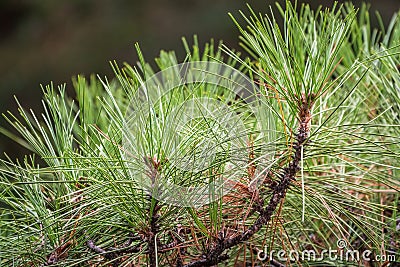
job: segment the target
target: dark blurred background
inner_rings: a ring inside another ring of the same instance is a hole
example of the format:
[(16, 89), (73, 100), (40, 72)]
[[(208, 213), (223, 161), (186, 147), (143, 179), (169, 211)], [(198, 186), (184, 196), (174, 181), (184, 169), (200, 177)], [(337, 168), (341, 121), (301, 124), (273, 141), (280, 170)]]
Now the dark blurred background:
[[(134, 65), (137, 60), (133, 45), (138, 42), (147, 61), (153, 61), (161, 49), (166, 50), (175, 50), (180, 60), (184, 60), (184, 51), (181, 41), (183, 35), (191, 42), (193, 34), (197, 34), (201, 44), (213, 38), (217, 41), (221, 39), (229, 46), (238, 49), (238, 31), (226, 13), (231, 12), (238, 17), (238, 9), (246, 11), (246, 1), (257, 11), (266, 12), (275, 1), (203, 0), (73, 0), (64, 1), (44, 0), (0, 0), (0, 114), (10, 110), (16, 113), (15, 95), (25, 107), (41, 111), (40, 101), (42, 94), (40, 84), (47, 85), (51, 80), (56, 85), (67, 83), (67, 88), (71, 89), (71, 77), (78, 74), (90, 75), (92, 73), (113, 77), (109, 62), (115, 59), (118, 63), (127, 62)], [(392, 16), (400, 7), (400, 0), (371, 0), (371, 14), (378, 10), (387, 24)], [(22, 147), (0, 134), (0, 158), (6, 151), (13, 159), (25, 153)], [(334, 1), (320, 1), (310, 0), (301, 2), (308, 2), (314, 7), (320, 5), (331, 6)], [(0, 127), (10, 128), (2, 117)], [(360, 6), (361, 1), (352, 1), (356, 6)]]

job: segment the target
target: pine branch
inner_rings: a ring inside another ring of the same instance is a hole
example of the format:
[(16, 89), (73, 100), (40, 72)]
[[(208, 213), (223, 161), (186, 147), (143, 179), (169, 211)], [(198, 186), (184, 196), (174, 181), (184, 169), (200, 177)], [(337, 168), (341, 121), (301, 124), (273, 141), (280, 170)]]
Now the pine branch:
[(158, 243), (157, 236), (158, 231), (159, 233), (159, 223), (158, 225), (159, 216), (158, 212), (161, 206), (159, 205), (159, 201), (157, 200), (153, 200), (156, 202), (154, 208), (153, 213), (150, 220), (150, 229), (148, 232), (148, 237), (147, 241), (148, 245), (149, 265), (151, 267), (156, 267), (157, 265), (157, 251), (156, 247)]
[[(148, 253), (149, 259), (149, 267), (157, 267), (157, 255), (158, 251), (156, 246), (158, 245), (157, 235), (159, 232), (159, 217), (160, 217), (158, 213), (161, 207), (161, 206), (158, 200), (151, 195), (155, 193), (159, 193), (160, 189), (157, 184), (157, 180), (159, 172), (161, 168), (160, 162), (156, 158), (152, 158), (148, 157), (150, 158), (145, 158), (145, 162), (149, 169), (148, 175), (151, 181), (151, 193), (148, 197), (150, 203), (149, 214), (151, 214), (150, 221), (149, 220), (150, 228), (147, 234)], [(151, 206), (154, 201), (153, 211), (151, 210)]]
[(256, 233), (267, 223), (270, 221), (277, 207), (286, 194), (286, 192), (290, 185), (290, 182), (295, 179), (297, 173), (300, 169), (301, 154), (302, 147), (306, 146), (310, 130), (309, 125), (311, 118), (311, 109), (314, 99), (313, 94), (305, 98), (304, 94), (301, 98), (299, 113), (299, 123), (298, 132), (295, 137), (296, 141), (293, 147), (294, 149), (294, 153), (292, 161), (284, 168), (280, 178), (280, 181), (273, 191), (272, 195), (266, 208), (261, 210), (257, 219), (244, 233), (230, 238), (218, 238), (217, 242), (214, 246), (208, 253), (204, 254), (202, 259), (197, 260), (183, 266), (186, 267), (192, 267), (211, 266), (219, 263), (229, 258), (229, 256), (223, 253), (228, 249), (233, 247), (248, 240)]
[[(104, 249), (96, 245), (94, 241), (89, 239), (86, 243), (89, 249), (99, 254), (102, 254), (103, 257), (108, 260), (113, 260), (123, 255), (131, 253), (137, 253), (141, 251), (140, 246), (142, 245), (143, 241), (140, 236), (134, 236), (130, 238), (120, 247)], [(132, 242), (138, 240), (142, 241), (133, 246), (131, 246)], [(118, 266), (119, 261), (115, 261), (114, 265)]]

